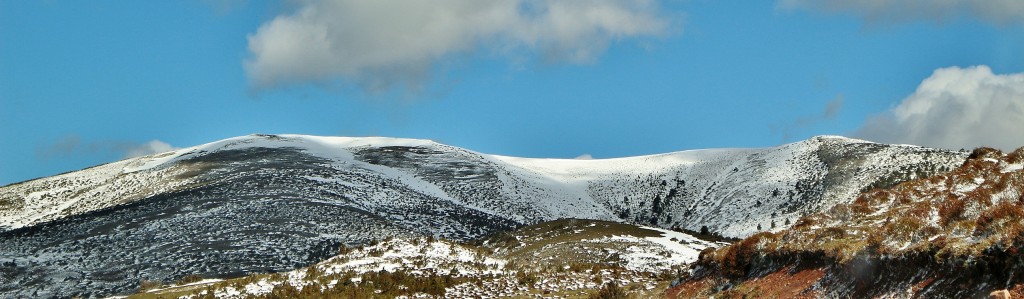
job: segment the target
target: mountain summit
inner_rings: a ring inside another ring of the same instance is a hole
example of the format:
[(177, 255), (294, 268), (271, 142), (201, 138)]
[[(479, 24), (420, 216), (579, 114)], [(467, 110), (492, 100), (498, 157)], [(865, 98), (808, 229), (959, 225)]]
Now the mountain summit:
[(530, 224), (565, 218), (599, 219), (739, 237), (787, 227), (800, 216), (852, 202), (860, 192), (952, 169), (963, 162), (967, 153), (902, 145), (889, 145), (833, 136), (823, 136), (772, 148), (695, 150), (636, 157), (590, 160), (521, 158), (491, 155), (424, 140), (385, 138), (354, 138), (293, 135), (249, 135), (159, 154), (120, 161), (60, 175), (0, 187), (0, 274), (0, 295), (17, 297), (90, 296), (110, 295), (135, 290), (140, 280), (169, 280), (193, 273), (218, 278), (258, 272), (282, 271), (307, 266), (334, 254), (341, 244), (356, 245), (390, 237), (431, 236), (463, 242)]

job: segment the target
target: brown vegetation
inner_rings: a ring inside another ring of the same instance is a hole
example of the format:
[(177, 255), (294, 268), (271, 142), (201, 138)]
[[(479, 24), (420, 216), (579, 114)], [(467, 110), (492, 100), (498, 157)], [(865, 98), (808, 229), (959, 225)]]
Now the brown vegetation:
[(626, 292), (614, 282), (608, 282), (596, 293), (592, 294), (587, 298), (591, 299), (624, 299), (628, 298)]
[(867, 297), (883, 295), (887, 287), (910, 289), (917, 294), (941, 294), (948, 291), (955, 297), (968, 297), (987, 292), (984, 288), (1007, 287), (1024, 283), (1024, 271), (1024, 258), (1017, 253), (1024, 249), (1024, 171), (1010, 165), (1024, 162), (1024, 147), (1006, 155), (993, 148), (979, 148), (958, 168), (949, 173), (903, 183), (888, 189), (867, 190), (848, 205), (836, 206), (828, 212), (801, 217), (790, 229), (781, 232), (757, 234), (724, 248), (702, 252), (693, 272), (681, 285), (716, 289), (706, 294), (719, 296), (790, 297), (796, 294), (760, 293), (769, 277), (778, 278), (783, 268), (788, 273), (817, 269), (835, 278), (818, 282), (823, 289), (834, 288), (840, 296)]
[(190, 275), (187, 275), (179, 279), (177, 282), (178, 285), (183, 285), (201, 281), (204, 279), (201, 276), (193, 274)]

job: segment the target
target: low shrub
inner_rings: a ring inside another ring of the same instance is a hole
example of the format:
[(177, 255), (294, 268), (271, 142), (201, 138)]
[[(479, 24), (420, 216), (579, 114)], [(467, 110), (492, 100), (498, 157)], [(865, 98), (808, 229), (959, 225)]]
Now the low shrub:
[(163, 283), (159, 281), (155, 280), (141, 280), (139, 284), (139, 290), (140, 292), (144, 292), (158, 288), (162, 287)]
[(195, 274), (191, 274), (183, 277), (178, 280), (177, 280), (176, 284), (179, 285), (183, 285), (191, 283), (198, 282), (203, 280), (203, 277), (200, 276)]
[(1002, 158), (1003, 155), (1001, 150), (996, 149), (988, 147), (980, 147), (975, 149), (974, 149), (968, 157), (967, 160), (968, 161), (987, 158), (992, 158), (997, 159)]
[(964, 213), (966, 209), (966, 205), (965, 201), (951, 194), (947, 194), (945, 199), (938, 206), (939, 223), (944, 227), (950, 225), (949, 224), (959, 220), (963, 220)]
[(1006, 158), (1006, 162), (1015, 164), (1018, 163), (1024, 163), (1024, 147), (1020, 147), (1008, 154), (1007, 154)]
[(1019, 223), (1024, 217), (1024, 208), (1019, 203), (1010, 201), (1002, 201), (981, 212), (975, 222), (976, 226), (975, 231), (975, 235), (988, 235), (997, 233), (1001, 233), (1001, 229), (1009, 223)]
[(625, 290), (620, 287), (614, 282), (608, 282), (597, 292), (592, 294), (587, 298), (592, 299), (624, 299), (628, 298)]
[(538, 278), (535, 274), (531, 272), (520, 271), (515, 273), (516, 279), (518, 284), (528, 286), (535, 284), (538, 280)]

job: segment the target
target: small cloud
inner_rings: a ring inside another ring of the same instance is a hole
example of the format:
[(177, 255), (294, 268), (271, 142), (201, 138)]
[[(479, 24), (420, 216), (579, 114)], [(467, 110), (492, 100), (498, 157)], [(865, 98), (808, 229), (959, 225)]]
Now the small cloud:
[(67, 135), (62, 137), (49, 146), (44, 148), (37, 149), (36, 152), (37, 156), (44, 158), (51, 158), (53, 157), (69, 155), (77, 151), (83, 150), (81, 140), (78, 135)]
[(158, 140), (152, 140), (140, 145), (131, 146), (124, 149), (124, 158), (130, 158), (149, 155), (153, 154), (166, 152), (175, 150), (176, 148), (165, 142)]
[(820, 118), (822, 120), (831, 120), (835, 118), (841, 110), (844, 103), (844, 98), (843, 94), (839, 94), (827, 103), (824, 111)]
[(594, 60), (613, 42), (632, 38), (662, 36), (668, 32), (670, 21), (661, 11), (658, 0), (549, 0), (545, 1), (511, 0), (478, 1), (472, 0), (408, 1), (388, 0), (370, 1), (354, 0), (306, 0), (292, 13), (280, 15), (262, 25), (248, 37), (249, 58), (244, 61), (244, 67), (252, 85), (258, 89), (307, 84), (328, 85), (340, 82), (353, 85), (370, 92), (391, 90), (397, 87), (415, 91), (421, 89), (435, 72), (437, 64), (457, 56), (470, 56), (482, 51), (509, 57), (514, 60), (524, 57), (537, 57), (546, 62), (586, 63)]
[(127, 141), (103, 141), (83, 142), (80, 136), (72, 134), (62, 137), (49, 146), (37, 149), (36, 153), (38, 157), (45, 159), (85, 154), (90, 155), (102, 153), (113, 153), (125, 158), (130, 158), (175, 150), (176, 148), (165, 142), (158, 140), (152, 140), (143, 144), (139, 144)]
[(807, 9), (835, 13), (849, 13), (857, 16), (869, 22), (902, 22), (920, 20), (943, 22), (959, 16), (965, 16), (978, 19), (985, 22), (1000, 25), (1024, 23), (1024, 1), (1014, 0), (955, 0), (933, 1), (911, 0), (779, 0), (776, 4), (782, 9)]
[(916, 91), (891, 110), (869, 118), (857, 132), (857, 137), (885, 143), (902, 143), (951, 149), (967, 149), (983, 146), (995, 147), (1005, 150), (1011, 150), (1024, 145), (1024, 90), (1024, 73), (996, 75), (986, 65), (965, 68), (953, 67), (937, 69), (919, 85)]
[(783, 141), (789, 141), (795, 131), (812, 127), (818, 124), (833, 120), (836, 118), (842, 109), (845, 99), (844, 95), (840, 93), (835, 97), (827, 102), (822, 112), (818, 114), (801, 117), (791, 122), (771, 126), (772, 130), (783, 135)]
[(592, 160), (594, 159), (592, 155), (590, 154), (584, 153), (586, 154), (583, 154), (574, 158), (574, 159), (579, 160)]

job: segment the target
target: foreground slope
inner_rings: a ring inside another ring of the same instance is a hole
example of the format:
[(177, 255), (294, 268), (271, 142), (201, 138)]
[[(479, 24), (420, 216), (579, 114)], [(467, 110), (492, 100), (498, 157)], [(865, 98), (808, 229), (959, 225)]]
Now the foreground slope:
[(193, 277), (176, 285), (157, 286), (128, 298), (162, 297), (169, 298), (358, 298), (408, 296), (412, 298), (438, 296), (446, 298), (524, 298), (534, 295), (584, 297), (607, 283), (613, 283), (634, 295), (646, 298), (660, 295), (669, 283), (657, 277), (671, 277), (687, 263), (696, 260), (699, 251), (723, 245), (705, 241), (683, 233), (605, 221), (571, 219), (547, 222), (491, 236), (467, 245), (429, 238), (397, 238), (358, 248), (346, 248), (337, 256), (302, 269), (281, 273), (255, 275), (225, 280), (204, 280), (200, 277)]
[(703, 227), (725, 236), (744, 237), (759, 231), (785, 227), (800, 215), (852, 201), (861, 190), (930, 175), (960, 164), (966, 154), (911, 146), (885, 145), (838, 137), (819, 137), (774, 148), (701, 150), (637, 157), (597, 160), (531, 159), (488, 155), (424, 140), (326, 137), (294, 135), (250, 135), (179, 150), (102, 165), (80, 171), (0, 187), (0, 266), (0, 295), (35, 296), (105, 295), (133, 291), (141, 280), (171, 281), (191, 273), (215, 277), (287, 270), (309, 265), (329, 257), (340, 244), (356, 245), (390, 237), (433, 236), (453, 240), (468, 240), (529, 224), (564, 218), (604, 219), (697, 231)]
[(792, 228), (776, 233), (760, 233), (720, 250), (704, 252), (685, 282), (673, 290), (682, 298), (710, 296), (721, 297), (798, 297), (859, 298), (880, 297), (981, 298), (1003, 289), (1020, 296), (1024, 290), (1024, 259), (1020, 253), (1024, 250), (1024, 147), (1006, 155), (996, 150), (983, 148), (975, 151), (963, 165), (952, 172), (904, 183), (889, 189), (877, 189), (863, 193), (853, 203), (834, 206), (830, 210), (800, 219)]

